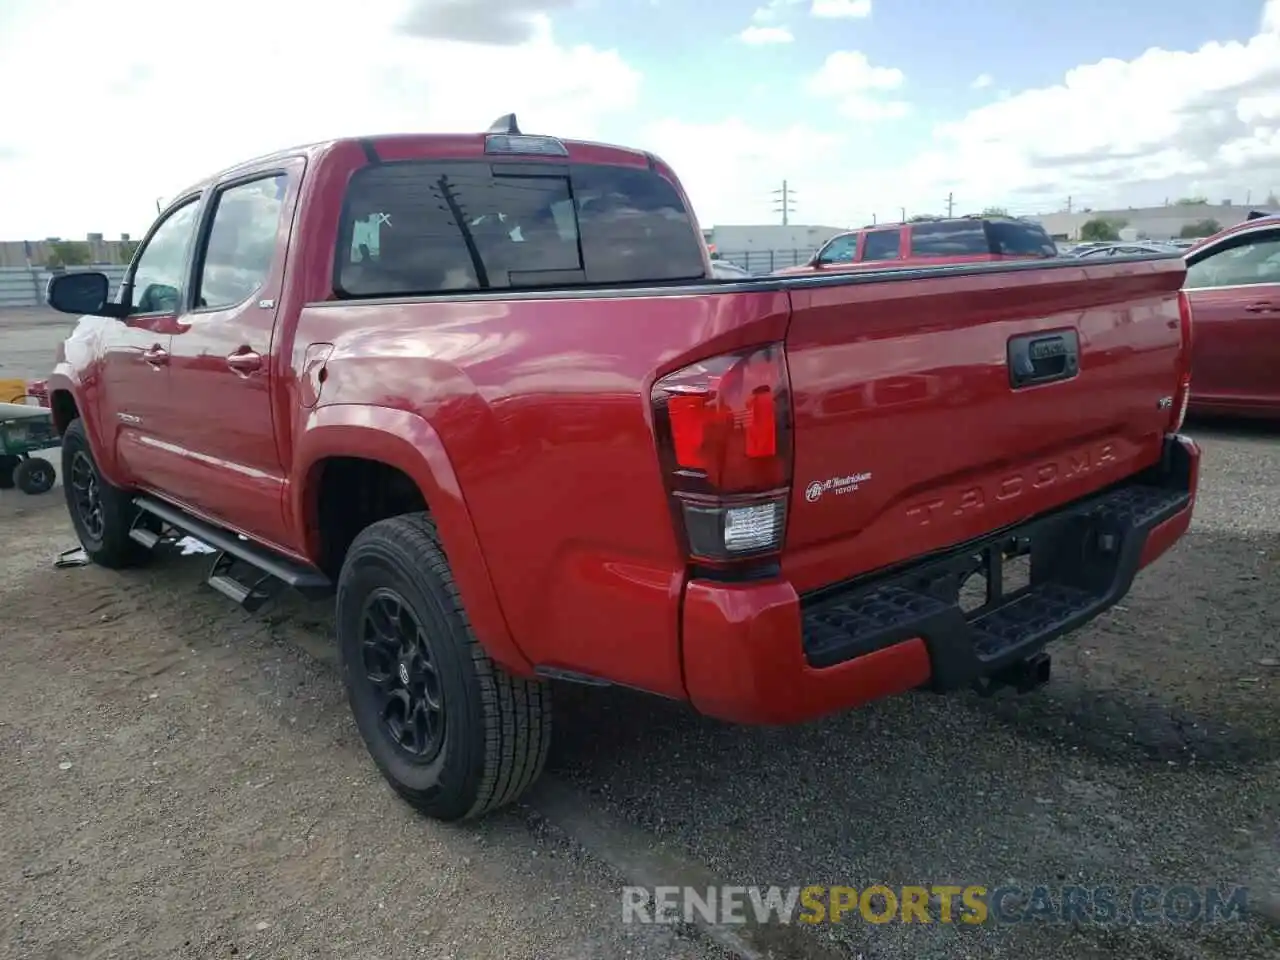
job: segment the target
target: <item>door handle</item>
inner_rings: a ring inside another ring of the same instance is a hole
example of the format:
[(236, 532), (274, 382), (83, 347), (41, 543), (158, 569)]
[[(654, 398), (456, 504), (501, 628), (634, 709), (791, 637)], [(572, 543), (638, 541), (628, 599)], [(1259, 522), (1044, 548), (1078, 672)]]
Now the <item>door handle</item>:
[(238, 374), (247, 375), (261, 368), (262, 364), (262, 356), (250, 350), (232, 354), (227, 357), (227, 365)]
[(147, 363), (155, 367), (166, 365), (169, 360), (169, 353), (157, 344), (142, 352), (141, 357)]
[(1246, 312), (1255, 313), (1275, 312), (1280, 311), (1280, 307), (1272, 302), (1263, 301), (1250, 304), (1244, 308)]

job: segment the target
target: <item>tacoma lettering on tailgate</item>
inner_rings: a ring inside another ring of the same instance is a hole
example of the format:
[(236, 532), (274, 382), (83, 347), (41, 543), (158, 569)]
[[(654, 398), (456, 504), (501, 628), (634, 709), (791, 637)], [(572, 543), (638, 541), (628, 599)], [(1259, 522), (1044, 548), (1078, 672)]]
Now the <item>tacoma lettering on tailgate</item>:
[(928, 525), (938, 516), (958, 516), (985, 508), (988, 504), (1006, 502), (1018, 498), (1028, 491), (1044, 489), (1058, 483), (1091, 473), (1116, 460), (1114, 445), (1109, 442), (1078, 450), (1059, 458), (1024, 468), (988, 482), (958, 488), (933, 497), (929, 501), (915, 503), (906, 509), (906, 516), (921, 525)]

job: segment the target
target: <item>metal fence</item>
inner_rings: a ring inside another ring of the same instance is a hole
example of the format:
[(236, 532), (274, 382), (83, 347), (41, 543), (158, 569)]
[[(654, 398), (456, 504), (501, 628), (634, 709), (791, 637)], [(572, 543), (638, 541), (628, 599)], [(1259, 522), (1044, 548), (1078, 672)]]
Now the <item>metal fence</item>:
[[(49, 270), (39, 267), (0, 268), (0, 309), (43, 306), (46, 287), (52, 274)], [(93, 270), (105, 273), (110, 281), (112, 297), (122, 280), (126, 268), (121, 265), (95, 265), (82, 268), (70, 268), (67, 272), (76, 272), (80, 270)]]
[(719, 259), (733, 263), (753, 274), (760, 275), (768, 274), (776, 270), (806, 263), (814, 256), (815, 250), (790, 249), (778, 250), (730, 251), (718, 251)]

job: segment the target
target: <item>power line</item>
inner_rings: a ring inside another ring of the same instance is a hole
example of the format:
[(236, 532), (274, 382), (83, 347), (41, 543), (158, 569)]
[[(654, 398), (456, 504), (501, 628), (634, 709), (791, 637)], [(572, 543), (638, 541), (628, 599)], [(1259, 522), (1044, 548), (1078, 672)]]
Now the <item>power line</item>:
[(773, 190), (772, 193), (779, 198), (774, 201), (774, 212), (780, 212), (782, 225), (788, 225), (790, 214), (794, 212), (794, 204), (792, 200), (796, 192), (789, 188), (788, 181), (784, 178), (780, 189)]

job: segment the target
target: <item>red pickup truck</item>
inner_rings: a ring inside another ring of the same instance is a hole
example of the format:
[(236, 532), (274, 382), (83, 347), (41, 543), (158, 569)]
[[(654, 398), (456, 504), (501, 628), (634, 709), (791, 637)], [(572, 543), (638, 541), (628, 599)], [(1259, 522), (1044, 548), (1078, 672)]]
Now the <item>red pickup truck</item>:
[(892, 267), (1055, 258), (1059, 255), (1056, 245), (1040, 224), (1031, 221), (1003, 216), (921, 218), (910, 222), (875, 224), (833, 237), (806, 263), (773, 271), (774, 276), (799, 275)]
[(627, 686), (689, 703), (707, 715), (744, 723), (795, 723), (913, 688), (1034, 687), (1049, 677), (1045, 644), (1093, 618), (1125, 595), (1136, 572), (1175, 543), (1191, 521), (1200, 451), (1178, 432), (1186, 399), (1189, 327), (1181, 258), (984, 263), (806, 277), (715, 281), (690, 204), (671, 169), (647, 152), (523, 135), (507, 117), (487, 133), (339, 140), (280, 153), (233, 168), (183, 192), (146, 234), (115, 298), (101, 273), (66, 274), (50, 281), (48, 303), (83, 318), (61, 349), (48, 385), (72, 521), (88, 556), (108, 568), (139, 564), (177, 530), (218, 549), (208, 583), (251, 609), (282, 583), (315, 596), (335, 592), (341, 667), (358, 727), (383, 774), (410, 803), (442, 820), (473, 816), (515, 799), (540, 773), (550, 737), (549, 679)]

